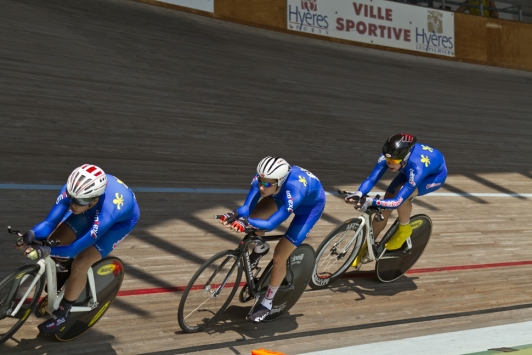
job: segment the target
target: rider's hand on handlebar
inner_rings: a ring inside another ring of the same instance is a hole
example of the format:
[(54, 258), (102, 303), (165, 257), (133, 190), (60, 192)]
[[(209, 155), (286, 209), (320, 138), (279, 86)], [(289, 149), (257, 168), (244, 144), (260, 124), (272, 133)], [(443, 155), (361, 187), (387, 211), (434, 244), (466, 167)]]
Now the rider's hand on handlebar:
[(19, 232), (19, 237), (16, 242), (15, 244), (15, 248), (19, 249), (17, 250), (22, 250), (26, 249), (28, 245), (32, 243), (35, 239), (35, 235), (33, 231), (30, 230), (22, 235), (21, 236)]
[(347, 195), (345, 198), (345, 201), (346, 203), (357, 204), (362, 196), (363, 195), (362, 192), (358, 191), (356, 193)]
[(27, 248), (24, 253), (25, 256), (32, 260), (39, 260), (46, 257), (50, 255), (51, 248), (49, 246), (35, 245), (31, 245), (33, 246)]
[(240, 218), (234, 221), (231, 225), (231, 230), (237, 233), (242, 232), (244, 232), (247, 227), (249, 227), (248, 218), (244, 217), (240, 217)]
[(355, 209), (361, 212), (365, 212), (366, 211), (368, 207), (372, 206), (373, 202), (373, 198), (371, 198), (369, 197), (365, 196), (361, 198), (360, 199), (356, 205), (355, 204)]
[(220, 222), (228, 227), (238, 218), (238, 214), (236, 211), (233, 211), (231, 212), (226, 213), (220, 217)]

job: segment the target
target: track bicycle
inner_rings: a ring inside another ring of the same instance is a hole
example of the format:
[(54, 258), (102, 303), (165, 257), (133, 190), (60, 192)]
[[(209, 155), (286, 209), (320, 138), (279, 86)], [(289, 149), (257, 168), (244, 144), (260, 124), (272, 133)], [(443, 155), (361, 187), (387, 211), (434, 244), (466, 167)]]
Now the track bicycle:
[[(58, 307), (64, 295), (65, 288), (57, 289), (57, 270), (63, 266), (48, 255), (34, 264), (23, 266), (3, 279), (0, 283), (0, 345), (13, 336), (28, 318), (33, 311), (38, 318), (53, 313)], [(114, 300), (121, 286), (124, 276), (124, 267), (120, 259), (113, 257), (107, 257), (93, 264), (89, 269), (87, 285), (72, 307), (71, 312), (65, 324), (55, 335), (58, 340), (63, 341), (73, 340), (85, 332), (101, 318)], [(60, 242), (56, 240), (45, 240), (43, 241), (35, 241), (31, 244), (51, 246), (57, 246)], [(8, 226), (9, 233), (21, 236), (20, 231), (14, 231)], [(47, 294), (43, 300), (41, 296), (46, 284)]]
[[(404, 275), (415, 263), (421, 256), (430, 239), (432, 228), (432, 222), (429, 216), (422, 214), (411, 216), (410, 223), (412, 230), (412, 234), (398, 250), (386, 250), (385, 245), (395, 232), (399, 223), (398, 218), (379, 242), (375, 241), (372, 224), (372, 216), (376, 213), (376, 220), (381, 222), (384, 218), (381, 209), (376, 207), (369, 207), (361, 216), (347, 220), (330, 232), (317, 249), (316, 261), (309, 286), (314, 289), (323, 289), (334, 283), (338, 279), (352, 266), (358, 271), (362, 265), (376, 260), (375, 273), (379, 280), (383, 282), (392, 282)], [(342, 195), (352, 194), (352, 192), (345, 191), (338, 189), (338, 193)], [(377, 199), (381, 196), (377, 195)]]
[[(261, 245), (265, 242), (265, 238), (258, 236), (256, 232), (266, 232), (246, 227), (244, 238), (235, 250), (227, 250), (217, 253), (203, 264), (194, 275), (188, 284), (182, 296), (178, 310), (178, 321), (181, 328), (184, 332), (190, 333), (202, 331), (213, 324), (229, 305), (240, 286), (243, 286), (239, 296), (240, 302), (244, 303), (255, 299), (255, 306), (266, 293), (268, 287), (273, 265), (273, 260), (268, 264), (260, 276), (261, 267), (250, 269), (249, 248), (257, 245)], [(273, 321), (289, 310), (299, 299), (308, 285), (314, 265), (315, 257), (314, 249), (309, 244), (302, 244), (292, 252), (287, 262), (287, 274), (274, 298), (271, 312), (263, 321)], [(267, 240), (281, 239), (284, 235), (267, 236)], [(247, 282), (241, 282), (243, 271)], [(214, 219), (220, 219), (222, 215), (217, 215)]]

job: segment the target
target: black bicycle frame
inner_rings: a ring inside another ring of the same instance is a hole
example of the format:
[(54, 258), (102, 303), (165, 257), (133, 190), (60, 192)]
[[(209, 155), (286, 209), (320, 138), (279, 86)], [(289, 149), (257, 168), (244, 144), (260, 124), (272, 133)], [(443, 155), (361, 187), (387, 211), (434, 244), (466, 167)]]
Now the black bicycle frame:
[[(254, 299), (258, 293), (259, 293), (266, 278), (270, 274), (266, 268), (262, 273), (258, 281), (256, 282), (250, 264), (248, 248), (249, 244), (255, 242), (267, 242), (262, 237), (255, 234), (255, 230), (253, 230), (248, 232), (241, 242), (238, 248), (234, 249), (238, 252), (237, 260), (242, 260), (243, 264), (243, 268), (248, 286), (248, 292)], [(221, 291), (236, 268), (238, 263), (234, 263), (228, 273), (226, 278), (217, 291), (216, 295)], [(291, 286), (291, 280), (293, 280), (293, 272), (291, 268), (290, 262), (287, 269), (287, 280), (290, 273), (290, 279), (289, 286)], [(269, 240), (274, 240), (282, 238), (285, 235), (273, 235), (268, 237)], [(226, 260), (220, 267), (222, 267), (228, 261)], [(258, 268), (257, 274), (261, 271)]]

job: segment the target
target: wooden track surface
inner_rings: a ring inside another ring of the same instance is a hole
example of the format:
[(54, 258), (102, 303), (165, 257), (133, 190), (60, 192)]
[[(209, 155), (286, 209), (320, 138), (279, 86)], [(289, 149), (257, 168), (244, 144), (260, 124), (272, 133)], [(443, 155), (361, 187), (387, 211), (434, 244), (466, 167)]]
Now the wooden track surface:
[[(258, 161), (265, 155), (278, 155), (317, 174), (328, 192), (338, 186), (354, 189), (370, 173), (385, 138), (399, 131), (409, 132), (445, 153), (450, 175), (442, 191), (457, 194), (449, 197), (427, 196), (416, 200), (414, 213), (429, 213), (434, 223), (432, 239), (415, 269), (488, 264), (532, 260), (532, 223), (529, 218), (530, 198), (513, 194), (532, 194), (530, 159), (532, 73), (469, 65), (341, 45), (260, 30), (126, 0), (4, 0), (0, 2), (0, 112), (2, 165), (0, 184), (63, 184), (73, 168), (85, 162), (96, 164), (133, 187), (169, 187), (247, 189)], [(331, 290), (307, 291), (293, 309), (276, 322), (256, 325), (243, 320), (249, 306), (234, 301), (217, 326), (200, 334), (182, 334), (176, 319), (180, 292), (156, 292), (144, 295), (120, 296), (94, 329), (73, 342), (61, 343), (37, 336), (38, 319), (32, 317), (1, 349), (1, 354), (249, 354), (251, 349), (266, 348), (290, 354), (528, 320), (532, 318), (531, 264), (418, 272), (386, 285), (371, 276), (342, 278)], [(234, 248), (241, 238), (222, 229), (211, 216), (238, 207), (246, 194), (155, 193), (137, 192), (142, 215), (138, 226), (114, 254), (127, 265), (123, 292), (184, 286), (203, 261), (219, 250)], [(45, 217), (58, 193), (52, 190), (0, 189), (0, 225), (28, 229)], [(356, 215), (338, 196), (328, 195), (326, 211), (307, 242), (315, 247), (337, 223)], [(6, 232), (0, 244), (0, 277), (26, 262)], [(465, 193), (493, 193), (500, 197), (460, 196)], [(391, 173), (375, 189), (382, 192), (392, 177)]]

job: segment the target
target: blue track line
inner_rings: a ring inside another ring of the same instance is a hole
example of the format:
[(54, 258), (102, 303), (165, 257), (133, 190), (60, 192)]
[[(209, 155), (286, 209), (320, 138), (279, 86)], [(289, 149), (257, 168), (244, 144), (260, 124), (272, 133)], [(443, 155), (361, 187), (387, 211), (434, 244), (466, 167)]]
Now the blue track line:
[[(247, 194), (249, 190), (239, 189), (204, 188), (175, 188), (153, 187), (131, 187), (132, 190), (137, 193), (181, 193), (204, 194)], [(429, 195), (435, 197), (511, 197), (532, 198), (532, 193), (460, 193), (434, 192)], [(0, 190), (53, 190), (57, 191), (61, 189), (63, 185), (31, 184), (0, 184)], [(335, 192), (326, 192), (327, 195), (338, 195), (338, 193), (334, 191)], [(384, 194), (384, 192), (372, 192), (378, 194)]]

